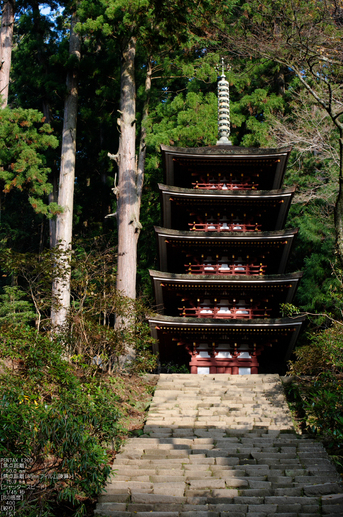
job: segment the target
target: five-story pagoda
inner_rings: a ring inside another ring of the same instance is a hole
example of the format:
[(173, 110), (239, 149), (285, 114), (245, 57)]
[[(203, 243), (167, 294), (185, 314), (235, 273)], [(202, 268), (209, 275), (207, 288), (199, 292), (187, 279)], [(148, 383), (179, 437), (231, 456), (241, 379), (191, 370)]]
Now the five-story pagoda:
[(297, 230), (285, 230), (284, 225), (295, 188), (282, 188), (284, 176), (290, 149), (270, 149), (235, 147), (228, 139), (230, 133), (229, 112), (229, 87), (223, 69), (218, 86), (218, 121), (220, 138), (216, 146), (197, 148), (181, 148), (161, 146), (164, 168), (164, 184), (159, 185), (162, 209), (162, 227), (155, 227), (158, 243), (160, 271), (150, 271), (154, 287), (158, 316), (149, 320), (152, 335), (158, 340), (155, 350), (162, 363), (173, 361), (179, 364), (189, 364), (191, 373), (215, 373), (248, 374), (277, 372), (292, 351), (304, 318), (279, 318), (280, 304), (292, 302), (301, 274), (285, 274), (288, 258)]

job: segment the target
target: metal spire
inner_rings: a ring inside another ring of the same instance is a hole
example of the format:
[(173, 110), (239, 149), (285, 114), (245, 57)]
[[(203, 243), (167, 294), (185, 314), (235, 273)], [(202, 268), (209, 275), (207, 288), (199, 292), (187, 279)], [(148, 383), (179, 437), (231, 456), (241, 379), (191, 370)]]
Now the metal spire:
[[(226, 79), (224, 71), (224, 57), (221, 61), (222, 68), (222, 72), (221, 77), (218, 83), (218, 129), (219, 139), (215, 145), (232, 145), (232, 142), (228, 138), (230, 135), (230, 106), (229, 87), (229, 83)], [(229, 69), (231, 67), (226, 67)]]

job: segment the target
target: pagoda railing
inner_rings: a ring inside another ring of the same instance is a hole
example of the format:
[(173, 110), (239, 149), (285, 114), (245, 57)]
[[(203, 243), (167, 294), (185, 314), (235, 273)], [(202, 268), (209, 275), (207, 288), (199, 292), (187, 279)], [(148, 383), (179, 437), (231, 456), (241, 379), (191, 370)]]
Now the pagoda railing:
[(248, 308), (242, 307), (207, 307), (201, 306), (199, 307), (185, 308), (185, 307), (177, 309), (180, 311), (180, 315), (184, 317), (210, 318), (217, 319), (245, 319), (264, 318), (268, 318), (272, 309), (262, 309), (255, 307)]
[(191, 231), (200, 231), (211, 232), (209, 231), (220, 232), (224, 231), (229, 232), (246, 232), (261, 231), (261, 224), (230, 223), (223, 222), (219, 223), (205, 222), (207, 223), (188, 223)]
[(250, 264), (245, 265), (237, 264), (185, 264), (186, 271), (190, 274), (210, 274), (233, 275), (261, 275), (265, 274), (266, 266), (262, 264), (258, 265)]
[(195, 189), (210, 190), (250, 190), (257, 189), (258, 185), (259, 184), (245, 183), (215, 183), (211, 182), (207, 183), (201, 183), (195, 182), (197, 183), (192, 183), (192, 184)]

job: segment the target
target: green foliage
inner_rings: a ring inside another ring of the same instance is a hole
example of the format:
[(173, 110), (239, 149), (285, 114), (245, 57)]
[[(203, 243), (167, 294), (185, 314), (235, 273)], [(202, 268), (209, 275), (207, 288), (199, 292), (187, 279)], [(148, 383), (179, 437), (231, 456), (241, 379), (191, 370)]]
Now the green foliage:
[(342, 345), (343, 335), (343, 324), (335, 321), (330, 327), (309, 335), (307, 343), (295, 350), (295, 360), (290, 363), (290, 373), (296, 376), (288, 390), (300, 418), (302, 428), (309, 432), (319, 436), (324, 442), (338, 467), (342, 468), (343, 462), (343, 453), (342, 449), (343, 437), (343, 349)]
[[(21, 289), (31, 301), (34, 305), (37, 330), (39, 330), (42, 324), (47, 328), (49, 327), (50, 315), (51, 308), (54, 302), (51, 291), (51, 287), (53, 279), (53, 272), (57, 271), (62, 278), (65, 277), (67, 269), (63, 266), (67, 265), (56, 258), (60, 258), (63, 253), (60, 246), (53, 250), (45, 249), (40, 254), (34, 253), (27, 253), (17, 252), (8, 247), (3, 247), (0, 251), (1, 266), (3, 273), (3, 278), (10, 278), (14, 281), (20, 283)], [(57, 268), (58, 261), (59, 267)]]
[(343, 324), (340, 322), (335, 322), (329, 328), (317, 332), (310, 337), (308, 344), (295, 350), (296, 361), (291, 362), (290, 367), (290, 371), (296, 375), (310, 375), (315, 376), (327, 372), (331, 372), (334, 374), (339, 374), (343, 373), (343, 349), (342, 345), (343, 337)]
[[(194, 147), (215, 144), (217, 137), (217, 100), (214, 93), (203, 94), (203, 93), (188, 92), (185, 97), (182, 93), (169, 102), (162, 103), (156, 107), (155, 111), (151, 112), (147, 126), (148, 128), (148, 136), (147, 140), (148, 144), (157, 148), (160, 144), (173, 145), (184, 147)], [(213, 121), (211, 125), (208, 121)]]
[[(268, 88), (257, 88), (250, 93), (245, 94), (240, 97), (239, 101), (232, 104), (232, 120), (233, 128), (237, 127), (237, 128), (244, 127), (244, 135), (241, 142), (243, 146), (252, 147), (256, 146), (267, 147), (272, 147), (272, 142), (269, 130), (268, 118), (269, 114), (278, 112), (284, 108), (284, 99), (280, 96), (273, 92)], [(234, 128), (232, 133), (235, 134)]]
[(333, 318), (340, 319), (343, 307), (342, 288), (342, 283), (334, 252), (333, 218), (331, 210), (326, 204), (326, 200), (319, 198), (305, 204), (299, 202), (292, 205), (288, 219), (288, 227), (299, 227), (299, 232), (296, 243), (296, 248), (292, 255), (289, 266), (289, 270), (298, 270), (304, 273), (298, 289), (295, 302), (302, 310), (311, 313), (329, 313)]
[[(30, 478), (24, 482), (25, 501), (16, 504), (16, 515), (23, 517), (52, 516), (63, 511), (60, 505), (66, 504), (76, 517), (85, 514), (84, 500), (94, 498), (103, 488), (110, 473), (109, 461), (127, 431), (123, 426), (123, 421), (133, 429), (141, 427), (145, 409), (152, 390), (151, 386), (145, 387), (140, 379), (132, 380), (127, 376), (123, 379), (102, 374), (99, 368), (96, 376), (90, 376), (87, 368), (76, 366), (65, 360), (65, 343), (48, 335), (43, 335), (28, 327), (7, 325), (0, 328), (0, 456), (9, 459), (28, 459), (26, 473)], [(14, 490), (20, 490), (22, 482), (16, 480)], [(31, 490), (27, 489), (26, 483), (31, 484)]]
[[(118, 367), (119, 357), (125, 354), (125, 348), (129, 347), (136, 351), (136, 358), (130, 365), (131, 372), (153, 371), (156, 366), (156, 357), (151, 354), (152, 340), (146, 318), (149, 309), (139, 300), (132, 300), (125, 297), (115, 289), (115, 276), (116, 256), (115, 249), (104, 239), (95, 239), (87, 243), (76, 245), (71, 264), (72, 270), (72, 303), (69, 316), (69, 323), (65, 338), (71, 355), (82, 356), (84, 363), (94, 370), (94, 358), (100, 358), (102, 367), (112, 370)], [(116, 318), (124, 318), (128, 324), (124, 328), (115, 328), (114, 323)]]
[(0, 295), (0, 325), (7, 324), (13, 324), (11, 325), (31, 323), (36, 316), (33, 305), (29, 302), (22, 299), (26, 294), (17, 287), (6, 286), (3, 288), (4, 294)]
[(50, 147), (56, 148), (58, 144), (56, 137), (52, 135), (50, 126), (44, 123), (43, 115), (37, 111), (19, 108), (12, 110), (8, 107), (0, 111), (0, 179), (3, 185), (3, 191), (7, 194), (14, 188), (27, 191), (29, 197), (29, 201), (36, 212), (47, 214), (54, 214), (58, 208), (56, 204), (47, 206), (42, 199), (51, 191), (52, 187), (48, 180), (50, 169), (46, 167), (43, 152)]
[(300, 313), (300, 312), (299, 308), (294, 305), (290, 303), (284, 303), (280, 305), (281, 313), (283, 317), (292, 317), (292, 316)]
[[(71, 293), (72, 297), (67, 326), (64, 330), (63, 338), (67, 347), (65, 351), (72, 360), (92, 375), (96, 375), (99, 368), (112, 370), (117, 369), (120, 356), (125, 354), (126, 346), (136, 350), (136, 358), (130, 365), (131, 372), (153, 371), (156, 367), (156, 358), (151, 351), (153, 342), (146, 319), (149, 310), (141, 300), (133, 301), (122, 296), (115, 288), (116, 251), (111, 242), (104, 237), (87, 240), (75, 244), (71, 260)], [(6, 319), (6, 311), (27, 307), (26, 302), (22, 306), (14, 297), (25, 293), (34, 305), (36, 313), (25, 314), (21, 317), (35, 317), (37, 329), (50, 329), (50, 312), (52, 304), (57, 303), (52, 299), (51, 288), (54, 269), (58, 261), (61, 267), (60, 276), (65, 275), (67, 270), (56, 258), (63, 252), (60, 247), (50, 250), (46, 250), (38, 256), (33, 253), (17, 253), (5, 248), (0, 254), (3, 269), (20, 283), (21, 290), (5, 287), (6, 293), (12, 294), (12, 306), (7, 301), (3, 308), (4, 316)], [(130, 323), (125, 330), (114, 328), (115, 317), (126, 319)], [(0, 319), (2, 313), (0, 304)], [(9, 316), (4, 322), (13, 317)], [(3, 303), (7, 300), (6, 296)]]
[(60, 500), (68, 500), (78, 507), (77, 495), (92, 497), (103, 488), (110, 471), (104, 446), (107, 441), (115, 439), (118, 433), (117, 419), (119, 415), (118, 398), (114, 391), (105, 383), (98, 379), (91, 379), (84, 383), (71, 365), (62, 358), (64, 353), (62, 344), (48, 336), (44, 336), (29, 328), (8, 326), (1, 329), (0, 340), (0, 354), (3, 372), (0, 378), (0, 422), (0, 451), (2, 456), (8, 458), (19, 458), (26, 457), (31, 459), (29, 472), (34, 480), (34, 491), (26, 491), (26, 499), (23, 504), (23, 508), (18, 507), (18, 515), (25, 515), (37, 497), (41, 500), (52, 500), (57, 495)]
[(342, 376), (334, 374), (331, 372), (324, 372), (313, 378), (297, 378), (286, 388), (286, 392), (303, 430), (320, 438), (324, 443), (329, 453), (339, 469), (342, 470), (343, 464), (343, 453), (342, 449), (343, 437), (343, 387)]
[(175, 363), (172, 361), (169, 362), (161, 365), (161, 371), (164, 373), (180, 373), (189, 374), (189, 368), (185, 365), (179, 365)]

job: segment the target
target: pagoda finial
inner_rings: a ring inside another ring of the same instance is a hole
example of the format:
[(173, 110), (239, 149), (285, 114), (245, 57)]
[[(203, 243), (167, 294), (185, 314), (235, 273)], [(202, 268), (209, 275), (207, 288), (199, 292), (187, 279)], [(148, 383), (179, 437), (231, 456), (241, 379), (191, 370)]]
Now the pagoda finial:
[[(220, 79), (218, 82), (218, 129), (219, 139), (215, 145), (232, 145), (232, 142), (228, 138), (230, 135), (230, 106), (229, 87), (229, 83), (226, 79), (224, 69), (224, 58), (221, 58), (221, 67), (222, 71)], [(218, 65), (217, 69), (219, 72), (220, 65)], [(228, 71), (230, 68), (228, 65), (227, 67)]]

